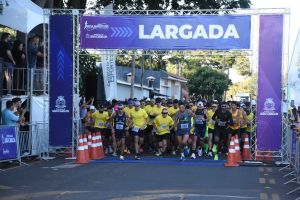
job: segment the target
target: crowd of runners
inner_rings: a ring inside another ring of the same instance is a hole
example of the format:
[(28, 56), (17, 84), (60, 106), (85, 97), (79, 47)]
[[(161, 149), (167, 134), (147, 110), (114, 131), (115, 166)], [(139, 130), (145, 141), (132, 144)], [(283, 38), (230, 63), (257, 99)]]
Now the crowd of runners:
[[(233, 101), (227, 102), (207, 101), (185, 102), (174, 100), (167, 100), (159, 98), (153, 99), (148, 99), (141, 100), (130, 99), (125, 102), (119, 102), (113, 99), (112, 103), (93, 105), (93, 99), (88, 102), (81, 100), (81, 114), (84, 132), (99, 132), (101, 133), (105, 154), (111, 154), (124, 160), (126, 155), (134, 154), (136, 160), (140, 160), (142, 154), (154, 154), (157, 156), (178, 155), (182, 161), (187, 157), (193, 158), (205, 156), (217, 159), (219, 154), (227, 154), (230, 138), (237, 135), (240, 139), (247, 135), (249, 136), (254, 129), (253, 120), (255, 115), (251, 110), (251, 104), (240, 103)], [(241, 147), (243, 141), (241, 140)]]

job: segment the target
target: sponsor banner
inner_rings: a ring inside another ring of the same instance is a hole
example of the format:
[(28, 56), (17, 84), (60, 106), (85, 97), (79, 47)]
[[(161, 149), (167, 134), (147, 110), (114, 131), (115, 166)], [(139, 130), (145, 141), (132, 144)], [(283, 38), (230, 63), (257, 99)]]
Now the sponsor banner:
[(117, 98), (117, 86), (116, 67), (116, 57), (114, 53), (114, 51), (108, 50), (104, 50), (100, 51), (101, 56), (102, 68), (104, 84), (106, 100), (110, 101)]
[(73, 90), (73, 54), (72, 56), (73, 48), (73, 29), (72, 16), (62, 15), (50, 16), (50, 44), (51, 42), (50, 51), (50, 85), (49, 94), (50, 98), (49, 115), (49, 141), (51, 146), (70, 146), (72, 143), (72, 124)]
[(258, 93), (257, 128), (257, 151), (276, 151), (280, 150), (281, 146), (282, 118), (281, 114), (282, 84), (282, 63), (283, 19), (283, 15), (264, 15), (260, 16), (259, 45), (259, 54), (258, 77)]
[(300, 106), (300, 100), (299, 96), (300, 92), (300, 30), (299, 30), (295, 44), (294, 49), (291, 60), (288, 73), (288, 84), (289, 100), (294, 100), (294, 104), (297, 106)]
[(2, 126), (4, 127), (0, 127), (0, 160), (18, 159), (17, 144), (17, 140), (16, 127), (14, 126)]
[(81, 38), (81, 48), (110, 49), (198, 49), (250, 49), (251, 16), (245, 15), (243, 16), (82, 16), (80, 24)]

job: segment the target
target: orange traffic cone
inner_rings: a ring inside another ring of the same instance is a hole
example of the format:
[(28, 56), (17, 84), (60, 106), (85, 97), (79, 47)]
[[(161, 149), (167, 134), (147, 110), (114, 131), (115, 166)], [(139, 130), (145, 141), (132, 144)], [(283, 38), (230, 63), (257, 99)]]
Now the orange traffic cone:
[(97, 143), (96, 138), (96, 134), (94, 133), (92, 134), (92, 138), (91, 151), (90, 158), (94, 160), (98, 158), (97, 155), (97, 145), (96, 141)]
[(97, 155), (98, 159), (103, 159), (104, 157), (104, 153), (102, 139), (101, 134), (99, 131), (97, 134)]
[(240, 148), (238, 135), (236, 135), (234, 139), (235, 145), (235, 150), (236, 162), (241, 162), (242, 161), (241, 158), (241, 153)]
[(227, 162), (223, 165), (226, 167), (234, 167), (239, 166), (236, 161), (235, 158), (236, 160), (235, 156), (236, 158), (235, 153), (235, 141), (234, 143), (235, 138), (233, 137), (232, 136), (230, 143), (229, 154), (228, 152)]
[(88, 163), (88, 159), (87, 161), (85, 154), (85, 149), (84, 144), (83, 137), (84, 136), (80, 135), (78, 144), (77, 151), (76, 163), (79, 164), (83, 164)]
[(88, 133), (88, 148), (89, 156), (91, 159), (92, 145), (92, 135), (90, 131)]
[(242, 158), (244, 161), (247, 160), (251, 160), (250, 153), (250, 151), (249, 138), (247, 134), (246, 137), (244, 139), (244, 143), (243, 147)]
[(89, 161), (89, 156), (88, 147), (87, 134), (83, 134), (83, 141), (85, 154), (86, 160)]

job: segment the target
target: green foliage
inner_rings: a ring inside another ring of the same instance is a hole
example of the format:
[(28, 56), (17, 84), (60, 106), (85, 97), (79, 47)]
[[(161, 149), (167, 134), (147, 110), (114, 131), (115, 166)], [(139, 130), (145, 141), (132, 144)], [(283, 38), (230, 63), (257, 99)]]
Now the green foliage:
[(230, 86), (229, 91), (227, 93), (227, 99), (230, 99), (231, 95), (233, 97), (235, 97), (237, 93), (248, 93), (253, 97), (257, 96), (256, 95), (257, 85), (257, 74), (253, 74), (253, 76), (249, 77), (247, 77), (244, 81), (237, 83), (234, 84)]
[(190, 95), (192, 95), (197, 98), (217, 99), (221, 99), (224, 92), (228, 90), (229, 87), (232, 83), (227, 74), (225, 74), (215, 69), (213, 69), (209, 67), (203, 67), (196, 69), (195, 73), (194, 73), (189, 76), (188, 86)]
[(96, 67), (96, 58), (91, 55), (87, 52), (86, 51), (82, 51), (80, 52), (79, 61), (79, 70), (80, 74), (79, 89), (81, 94), (85, 94), (86, 86), (86, 81), (87, 77), (91, 74), (100, 74), (98, 69)]
[(240, 75), (245, 76), (251, 76), (251, 72), (250, 65), (249, 57), (243, 56), (239, 56), (237, 57), (236, 57), (234, 62), (233, 67), (234, 68), (238, 71)]

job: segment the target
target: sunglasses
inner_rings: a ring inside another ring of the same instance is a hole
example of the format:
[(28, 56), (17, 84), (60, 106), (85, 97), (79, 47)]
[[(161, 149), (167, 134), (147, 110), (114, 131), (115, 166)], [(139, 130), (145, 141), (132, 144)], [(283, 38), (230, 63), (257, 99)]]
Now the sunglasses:
[(164, 115), (165, 114), (169, 114), (167, 113), (161, 113)]

